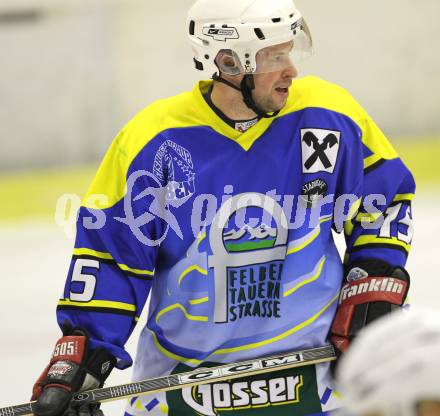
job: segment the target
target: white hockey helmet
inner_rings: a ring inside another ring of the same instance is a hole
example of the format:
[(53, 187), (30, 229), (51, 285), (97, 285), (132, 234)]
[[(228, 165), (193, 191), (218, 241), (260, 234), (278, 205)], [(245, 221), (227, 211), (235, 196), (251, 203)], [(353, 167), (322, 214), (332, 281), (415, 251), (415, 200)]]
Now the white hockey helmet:
[(398, 311), (376, 321), (360, 333), (346, 354), (342, 358), (337, 371), (337, 379), (345, 401), (346, 410), (351, 414), (358, 415), (379, 412), (386, 415), (408, 415), (415, 414), (416, 404), (425, 400), (440, 401), (440, 311), (427, 309)]
[[(198, 0), (189, 11), (187, 22), (189, 37), (194, 54), (194, 60), (196, 68), (206, 72), (209, 76), (219, 71), (232, 75), (261, 73), (277, 71), (288, 65), (292, 65), (290, 52), (267, 57), (265, 48), (293, 41), (293, 52), (310, 54), (312, 50), (312, 39), (307, 25), (301, 14), (291, 0)], [(225, 53), (232, 57), (234, 64), (225, 65), (219, 62), (219, 53)]]

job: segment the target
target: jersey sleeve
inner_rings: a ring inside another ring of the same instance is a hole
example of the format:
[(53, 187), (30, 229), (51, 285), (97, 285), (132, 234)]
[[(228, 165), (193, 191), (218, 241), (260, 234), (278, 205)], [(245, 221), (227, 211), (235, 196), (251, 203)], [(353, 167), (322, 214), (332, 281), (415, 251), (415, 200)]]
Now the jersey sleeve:
[(344, 263), (349, 264), (359, 260), (376, 259), (384, 260), (391, 265), (404, 267), (410, 248), (413, 232), (411, 204), (414, 196), (415, 184), (412, 174), (400, 159), (388, 140), (382, 132), (364, 110), (359, 107), (360, 119), (360, 140), (352, 144), (352, 148), (348, 150), (346, 155), (347, 167), (342, 175), (345, 192), (355, 195), (356, 199), (344, 224), (344, 230), (347, 246)]
[(103, 347), (117, 358), (117, 368), (124, 368), (132, 364), (131, 356), (124, 350), (124, 345), (133, 330), (145, 304), (152, 284), (159, 243), (157, 236), (161, 235), (163, 224), (159, 217), (149, 214), (145, 207), (149, 207), (155, 201), (154, 193), (147, 190), (158, 189), (153, 177), (142, 170), (136, 155), (143, 144), (138, 137), (143, 137), (134, 123), (127, 126), (115, 139), (104, 159), (79, 211), (77, 221), (77, 235), (63, 295), (57, 306), (57, 319), (61, 327), (67, 323), (84, 328), (89, 334), (92, 348)]

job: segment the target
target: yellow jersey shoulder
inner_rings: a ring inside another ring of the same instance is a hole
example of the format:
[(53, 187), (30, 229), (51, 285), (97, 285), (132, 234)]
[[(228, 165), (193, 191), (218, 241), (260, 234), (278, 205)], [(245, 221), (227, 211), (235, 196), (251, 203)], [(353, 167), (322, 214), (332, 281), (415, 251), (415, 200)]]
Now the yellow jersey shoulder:
[(392, 159), (397, 157), (397, 153), (379, 128), (362, 107), (347, 90), (337, 85), (314, 76), (307, 76), (293, 82), (285, 109), (280, 115), (309, 108), (321, 108), (341, 114), (351, 119), (359, 128), (361, 132), (361, 139), (364, 145), (368, 148), (378, 157), (386, 159)]
[(91, 207), (87, 202), (91, 195), (96, 194), (106, 195), (108, 202), (99, 208), (106, 208), (113, 205), (125, 195), (125, 179), (130, 166), (141, 150), (153, 139), (166, 129), (181, 127), (192, 122), (190, 113), (191, 93), (185, 92), (173, 97), (162, 99), (154, 102), (140, 112), (126, 124), (113, 141), (95, 177), (83, 202), (84, 206)]
[(293, 81), (285, 111), (288, 113), (301, 110), (310, 107), (321, 108), (340, 113), (352, 119), (356, 124), (360, 125), (366, 117), (366, 113), (359, 104), (347, 90), (336, 84), (327, 81), (315, 76), (307, 76)]
[(174, 96), (158, 100), (149, 105), (141, 111), (127, 124), (126, 128), (131, 129), (141, 129), (155, 136), (162, 131), (171, 128), (177, 128), (191, 124), (191, 117), (188, 116), (191, 114), (192, 92), (184, 92)]
[(142, 110), (128, 122), (118, 135), (115, 140), (122, 153), (125, 153), (130, 161), (134, 158), (139, 151), (160, 133), (168, 129), (195, 126), (200, 125), (200, 121), (195, 110), (193, 101), (193, 92), (184, 92), (174, 96), (157, 100)]

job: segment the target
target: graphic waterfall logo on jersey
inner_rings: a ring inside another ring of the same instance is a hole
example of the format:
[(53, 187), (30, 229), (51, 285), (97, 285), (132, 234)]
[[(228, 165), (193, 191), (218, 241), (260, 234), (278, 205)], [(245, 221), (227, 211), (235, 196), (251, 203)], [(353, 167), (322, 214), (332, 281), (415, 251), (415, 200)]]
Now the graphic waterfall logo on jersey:
[[(214, 321), (218, 323), (232, 322), (240, 319), (252, 317), (280, 318), (281, 288), (281, 275), (283, 263), (286, 254), (287, 238), (287, 219), (280, 205), (273, 199), (267, 195), (256, 193), (245, 193), (233, 197), (225, 202), (215, 216), (211, 226), (209, 236), (212, 253), (208, 259), (208, 266), (213, 269), (215, 284), (215, 298)], [(251, 225), (250, 222), (260, 222)]]
[(303, 173), (311, 173), (324, 172), (333, 173), (338, 154), (341, 134), (342, 132), (322, 129), (301, 129), (301, 143), (302, 153)]

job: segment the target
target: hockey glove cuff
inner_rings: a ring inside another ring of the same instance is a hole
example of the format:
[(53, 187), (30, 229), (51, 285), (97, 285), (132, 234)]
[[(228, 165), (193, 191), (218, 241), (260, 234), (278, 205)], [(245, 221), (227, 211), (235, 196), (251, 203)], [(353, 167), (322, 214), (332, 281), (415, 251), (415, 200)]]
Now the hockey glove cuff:
[(64, 330), (64, 336), (57, 341), (52, 357), (49, 364), (35, 384), (33, 389), (32, 400), (37, 400), (35, 407), (35, 414), (39, 416), (55, 416), (62, 415), (67, 408), (74, 392), (101, 387), (116, 363), (116, 359), (103, 349), (91, 350), (88, 346), (88, 337), (85, 331), (79, 328), (73, 329), (69, 328)]

